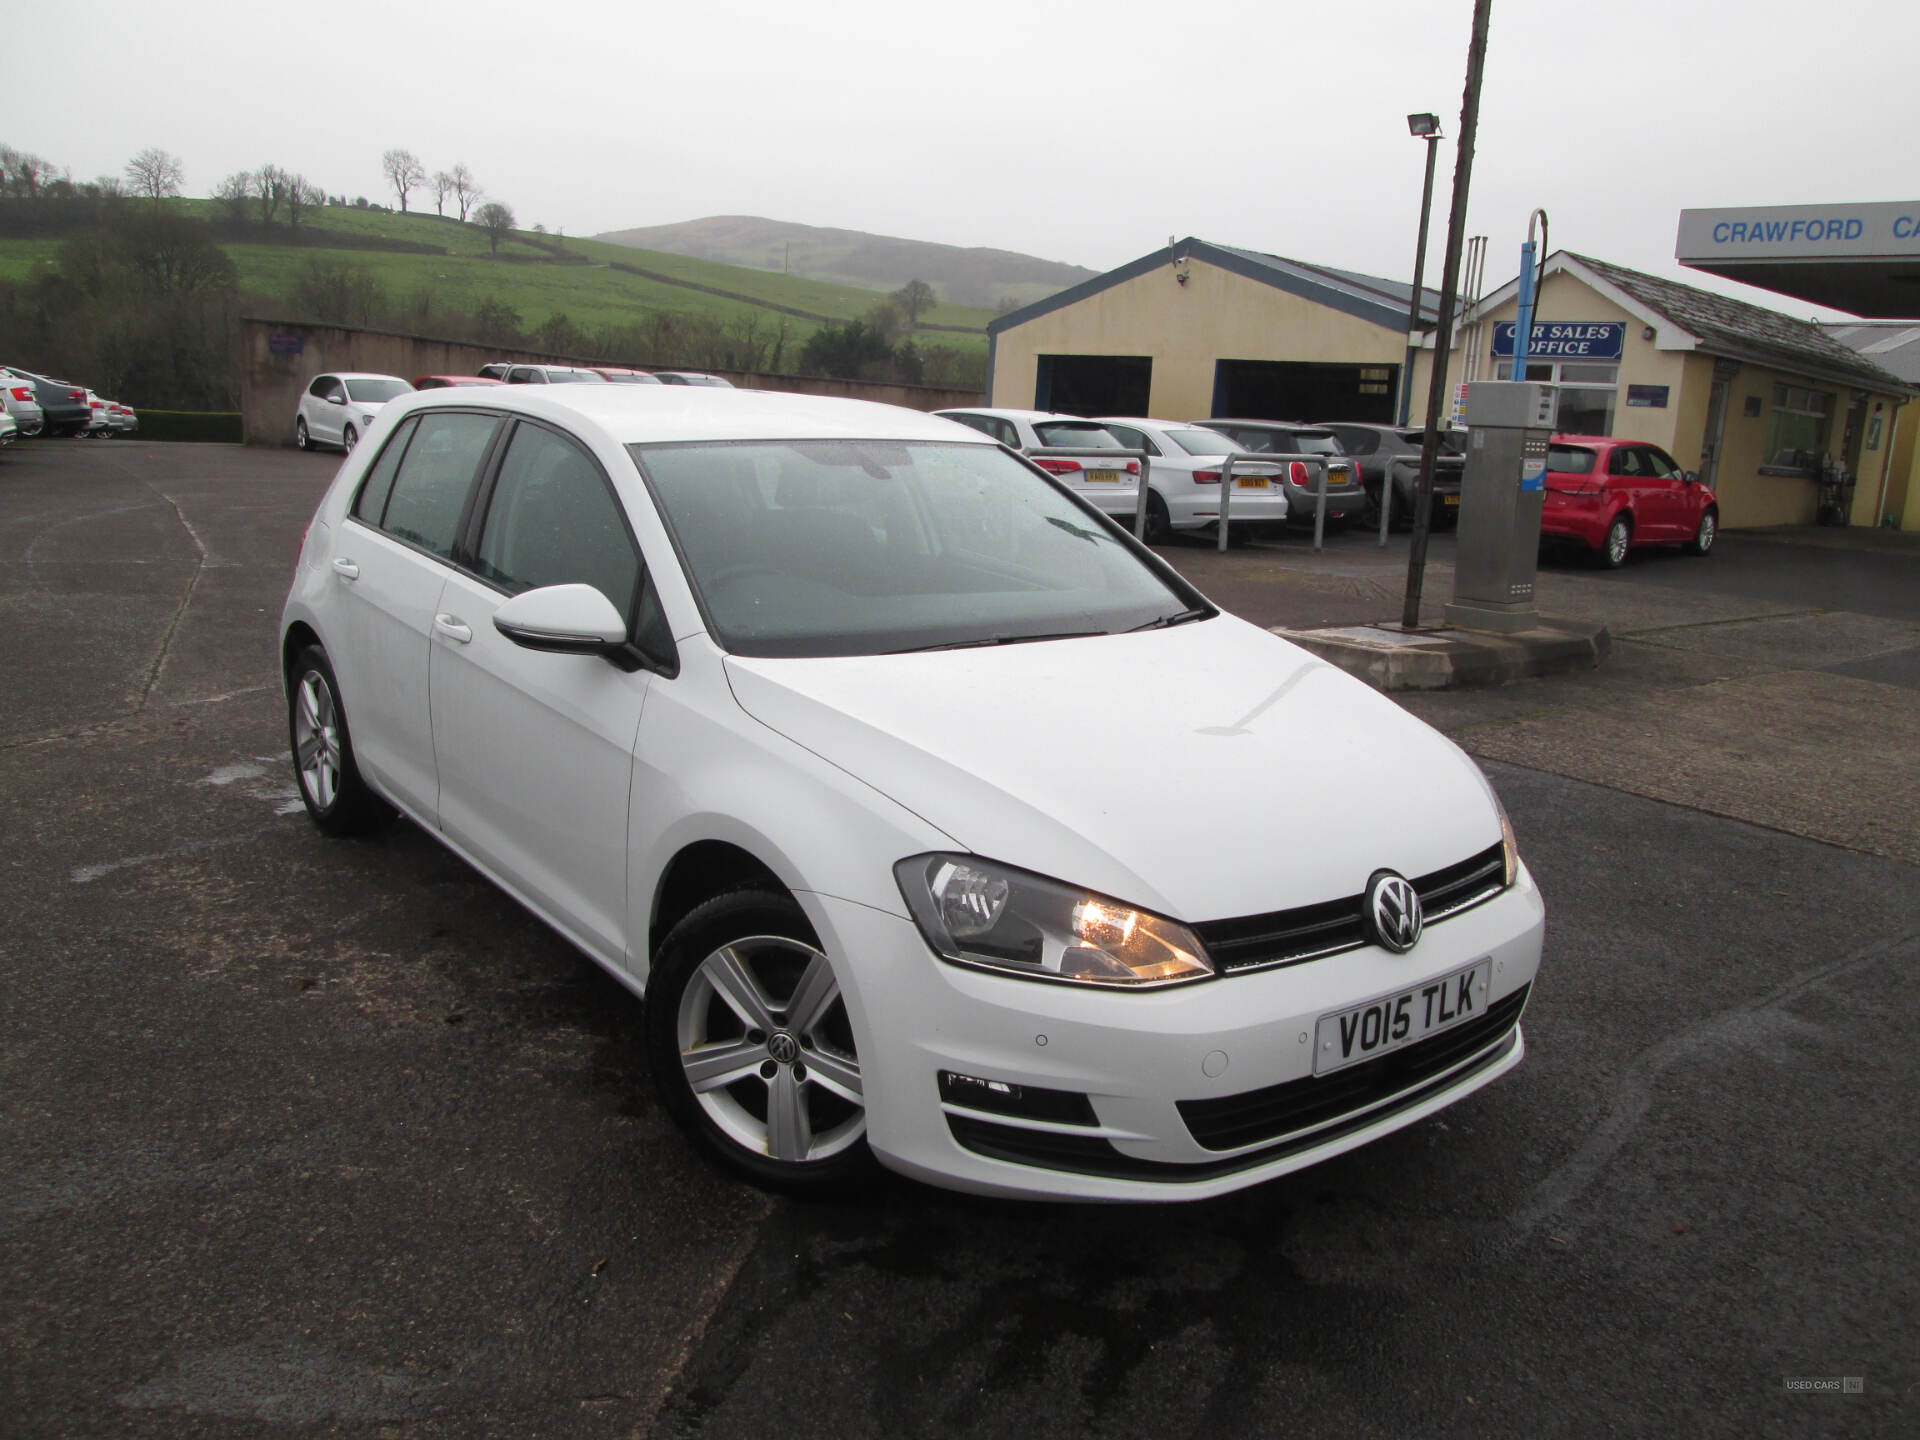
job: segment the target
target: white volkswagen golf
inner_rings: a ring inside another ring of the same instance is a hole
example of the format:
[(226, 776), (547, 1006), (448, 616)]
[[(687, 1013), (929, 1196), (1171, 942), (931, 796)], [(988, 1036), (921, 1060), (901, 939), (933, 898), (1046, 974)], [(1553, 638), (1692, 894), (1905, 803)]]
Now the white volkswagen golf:
[[(396, 807), (516, 897), (636, 993), (662, 1100), (705, 1148), (755, 1179), (794, 1187), (845, 1181), (871, 1162), (980, 1193), (1153, 1200), (1213, 1195), (1311, 1164), (1432, 1114), (1515, 1066), (1524, 1052), (1519, 1022), (1540, 958), (1544, 909), (1491, 787), (1452, 743), (1339, 670), (1213, 607), (1167, 566), (1055, 480), (972, 431), (939, 418), (863, 402), (681, 387), (570, 386), (412, 393), (390, 402), (377, 437), (345, 462), (308, 529), (281, 629), (292, 748), (305, 805), (323, 831), (343, 834)], [(1377, 762), (1364, 770), (1291, 764), (1301, 735), (1331, 736)]]

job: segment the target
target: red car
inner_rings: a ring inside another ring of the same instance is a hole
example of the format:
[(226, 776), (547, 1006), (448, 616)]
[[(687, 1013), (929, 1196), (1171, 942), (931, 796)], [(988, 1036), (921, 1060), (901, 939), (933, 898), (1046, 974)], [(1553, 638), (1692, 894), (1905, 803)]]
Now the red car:
[(1717, 497), (1692, 471), (1683, 471), (1666, 452), (1648, 443), (1601, 436), (1563, 434), (1553, 436), (1549, 444), (1541, 531), (1542, 541), (1576, 540), (1611, 569), (1624, 565), (1631, 547), (1678, 542), (1694, 555), (1707, 555), (1717, 535)]
[(501, 381), (489, 377), (454, 375), (427, 375), (414, 378), (413, 385), (416, 390), (424, 390), (432, 388), (499, 385)]

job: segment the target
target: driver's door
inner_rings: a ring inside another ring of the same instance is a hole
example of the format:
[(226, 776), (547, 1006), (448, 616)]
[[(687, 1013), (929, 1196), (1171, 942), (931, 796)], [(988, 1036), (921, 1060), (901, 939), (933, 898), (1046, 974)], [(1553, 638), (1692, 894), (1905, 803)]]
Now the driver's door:
[(556, 428), (522, 419), (508, 438), (473, 543), (468, 571), (450, 576), (432, 624), (430, 684), (442, 831), (503, 884), (537, 904), (576, 943), (610, 964), (626, 962), (627, 827), (635, 742), (642, 708), (654, 676), (644, 670), (624, 671), (603, 658), (523, 649), (493, 628), (493, 615), (505, 600), (530, 588), (576, 582), (595, 585), (632, 624), (643, 579), (639, 554), (610, 483), (590, 453)]

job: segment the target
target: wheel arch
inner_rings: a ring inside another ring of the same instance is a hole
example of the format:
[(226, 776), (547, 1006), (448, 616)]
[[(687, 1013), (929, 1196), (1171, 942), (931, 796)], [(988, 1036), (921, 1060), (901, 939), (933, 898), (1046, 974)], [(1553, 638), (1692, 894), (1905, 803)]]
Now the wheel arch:
[(672, 856), (656, 881), (649, 913), (645, 953), (650, 965), (662, 941), (680, 919), (706, 901), (734, 889), (759, 888), (791, 897), (794, 893), (769, 864), (743, 846), (727, 840), (708, 838), (687, 843)]
[(301, 651), (310, 646), (324, 647), (317, 633), (305, 621), (295, 621), (288, 625), (282, 639), (281, 650), (281, 671), (284, 691), (290, 691), (294, 663)]

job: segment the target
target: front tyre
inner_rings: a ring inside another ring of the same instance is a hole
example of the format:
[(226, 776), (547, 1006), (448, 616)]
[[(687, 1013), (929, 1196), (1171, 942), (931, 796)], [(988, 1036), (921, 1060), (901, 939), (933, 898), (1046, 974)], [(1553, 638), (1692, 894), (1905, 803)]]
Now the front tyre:
[(1717, 537), (1717, 511), (1710, 507), (1703, 512), (1696, 534), (1684, 547), (1687, 553), (1697, 556), (1705, 556), (1710, 552)]
[(861, 1070), (834, 963), (819, 948), (804, 914), (790, 896), (744, 889), (723, 894), (690, 911), (666, 936), (649, 977), (644, 1020), (650, 1062), (663, 1103), (683, 1128), (721, 1162), (762, 1185), (806, 1192), (838, 1187), (869, 1170)]
[(313, 644), (300, 651), (290, 676), (289, 729), (293, 760), (301, 797), (311, 819), (325, 834), (341, 836), (363, 829), (379, 814), (379, 803), (358, 772), (344, 710), (340, 702), (338, 685), (323, 648)]

